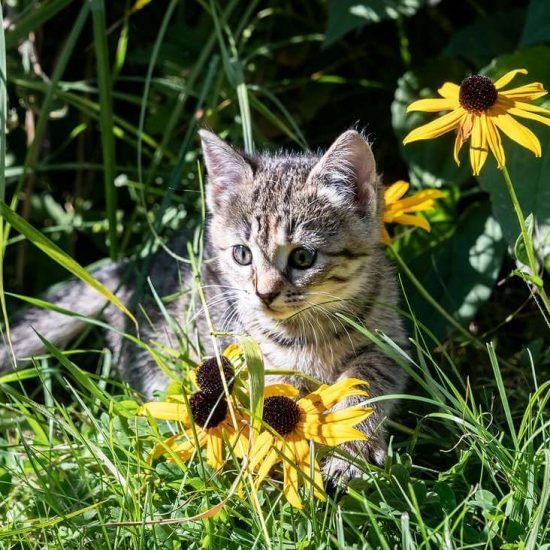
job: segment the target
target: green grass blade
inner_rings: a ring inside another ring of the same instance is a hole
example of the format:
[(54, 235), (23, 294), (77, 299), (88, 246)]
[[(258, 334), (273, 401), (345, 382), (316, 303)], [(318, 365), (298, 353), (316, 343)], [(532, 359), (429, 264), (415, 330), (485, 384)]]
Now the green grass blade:
[[(4, 202), (6, 183), (5, 176), (6, 168), (5, 164), (6, 152), (6, 134), (4, 130), (6, 125), (7, 105), (7, 92), (6, 81), (7, 77), (6, 66), (6, 52), (3, 19), (3, 9), (0, 3), (0, 201)], [(0, 218), (0, 307), (5, 324), (5, 329), (9, 339), (9, 326), (4, 291), (4, 281), (3, 264), (5, 248), (8, 235), (4, 231), (4, 224)]]
[[(210, 0), (211, 13), (222, 56), (225, 71), (230, 84), (235, 87), (240, 111), (245, 153), (254, 154), (254, 144), (252, 132), (251, 111), (248, 96), (248, 89), (245, 81), (241, 63), (238, 57), (238, 53), (233, 40), (230, 35), (230, 49), (227, 47), (222, 30), (222, 21), (218, 13), (214, 2)], [(225, 30), (229, 33), (227, 26)]]
[(42, 138), (50, 120), (50, 114), (54, 100), (59, 92), (59, 82), (70, 60), (89, 13), (89, 5), (85, 3), (76, 19), (56, 64), (50, 81), (44, 84), (44, 90), (45, 94), (37, 121), (33, 139), (27, 150), (23, 167), (16, 187), (11, 200), (11, 208), (15, 210), (27, 176), (31, 168), (35, 168), (39, 150), (42, 144)]
[(2, 131), (0, 131), (0, 201), (5, 201), (5, 168), (6, 146), (6, 137), (4, 129), (6, 125), (7, 105), (7, 92), (6, 83), (7, 79), (6, 60), (6, 49), (3, 22), (3, 14), (2, 7), (0, 4), (0, 127)]
[(6, 33), (6, 48), (10, 49), (15, 46), (31, 32), (42, 25), (56, 15), (60, 11), (72, 2), (72, 0), (52, 0), (49, 2), (43, 2), (35, 9), (30, 10), (27, 14), (17, 21), (15, 26)]
[(241, 337), (240, 342), (246, 362), (249, 375), (250, 399), (250, 410), (252, 418), (252, 427), (257, 434), (261, 426), (261, 421), (263, 409), (263, 405), (264, 397), (263, 398), (265, 379), (263, 361), (261, 351), (257, 343), (249, 337)]
[(112, 259), (117, 259), (117, 222), (116, 217), (117, 201), (116, 188), (114, 183), (115, 177), (115, 143), (113, 130), (112, 94), (111, 73), (109, 60), (105, 14), (105, 6), (103, 0), (91, 0), (91, 6), (93, 23), (95, 51), (100, 104), (101, 104), (100, 119), (101, 140), (103, 157), (106, 212), (108, 223), (109, 251)]
[(30, 224), (23, 218), (11, 210), (4, 202), (0, 202), (0, 215), (12, 226), (21, 233), (31, 242), (51, 258), (74, 275), (98, 291), (110, 302), (120, 309), (136, 324), (135, 318), (119, 299), (107, 288), (74, 260)]
[(539, 544), (543, 542), (545, 527), (541, 529), (541, 525), (545, 518), (547, 506), (550, 501), (550, 449), (544, 449), (544, 455), (545, 459), (544, 464), (544, 472), (542, 479), (544, 480), (539, 502), (530, 531), (529, 537), (525, 546), (526, 550), (535, 550), (540, 547)]
[(518, 448), (518, 440), (515, 426), (513, 420), (507, 393), (505, 388), (500, 369), (494, 348), (492, 344), (488, 344), (487, 347), (490, 360), (498, 390), (501, 400), (501, 404), (503, 408), (511, 437), (512, 437), (515, 447)]

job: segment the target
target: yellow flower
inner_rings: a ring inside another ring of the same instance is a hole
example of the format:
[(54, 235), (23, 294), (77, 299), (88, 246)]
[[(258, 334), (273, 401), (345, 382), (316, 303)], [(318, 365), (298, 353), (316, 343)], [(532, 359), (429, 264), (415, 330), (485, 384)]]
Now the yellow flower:
[[(248, 425), (234, 408), (234, 413), (238, 424), (237, 431), (233, 425), (227, 401), (223, 398), (214, 399), (203, 392), (197, 392), (189, 397), (189, 408), (185, 402), (182, 396), (171, 396), (171, 401), (165, 402), (150, 402), (143, 405), (138, 409), (138, 414), (162, 420), (179, 421), (183, 426), (184, 430), (172, 436), (155, 446), (150, 454), (150, 461), (164, 454), (169, 455), (168, 462), (174, 460), (169, 456), (176, 453), (182, 461), (186, 461), (192, 456), (197, 448), (206, 448), (207, 463), (214, 469), (220, 468), (224, 462), (224, 444), (226, 440), (237, 456), (241, 456), (241, 446), (236, 444), (241, 437), (244, 448), (248, 448)], [(195, 439), (193, 432), (193, 423), (198, 438)]]
[(419, 191), (404, 199), (401, 199), (409, 189), (410, 184), (401, 180), (396, 182), (387, 188), (384, 193), (384, 200), (385, 204), (383, 216), (382, 235), (385, 243), (390, 244), (392, 240), (384, 224), (395, 223), (420, 227), (427, 231), (432, 230), (429, 223), (425, 218), (413, 214), (423, 211), (432, 210), (435, 206), (435, 199), (443, 197), (444, 193), (435, 189), (430, 189)]
[(474, 175), (478, 175), (487, 158), (489, 149), (494, 155), (500, 169), (505, 166), (505, 155), (499, 130), (522, 146), (532, 151), (536, 157), (541, 157), (541, 145), (534, 133), (522, 124), (515, 120), (514, 116), (530, 119), (550, 126), (550, 111), (527, 102), (543, 97), (547, 93), (542, 84), (537, 82), (506, 90), (501, 90), (518, 74), (527, 74), (527, 69), (517, 69), (509, 72), (493, 83), (488, 77), (481, 75), (473, 75), (464, 79), (460, 85), (446, 82), (438, 91), (442, 98), (418, 100), (409, 105), (407, 111), (418, 111), (431, 112), (452, 111), (437, 119), (413, 130), (404, 138), (404, 144), (419, 140), (435, 138), (458, 128), (454, 148), (454, 159), (459, 164), (459, 152), (463, 144), (470, 138), (470, 161)]
[(282, 461), (284, 478), (283, 491), (290, 504), (297, 508), (302, 508), (302, 502), (298, 493), (300, 485), (305, 485), (308, 480), (313, 483), (314, 495), (321, 500), (325, 499), (324, 486), (318, 461), (310, 456), (310, 441), (330, 446), (336, 446), (347, 441), (368, 439), (365, 435), (353, 427), (373, 413), (371, 408), (355, 406), (332, 412), (326, 411), (349, 396), (363, 396), (368, 394), (355, 386), (366, 385), (366, 381), (349, 378), (330, 386), (325, 385), (296, 402), (293, 398), (299, 391), (285, 383), (267, 387), (265, 393), (263, 419), (272, 429), (261, 432), (254, 444), (250, 465), (252, 469), (257, 469), (257, 485), (262, 482), (276, 463)]

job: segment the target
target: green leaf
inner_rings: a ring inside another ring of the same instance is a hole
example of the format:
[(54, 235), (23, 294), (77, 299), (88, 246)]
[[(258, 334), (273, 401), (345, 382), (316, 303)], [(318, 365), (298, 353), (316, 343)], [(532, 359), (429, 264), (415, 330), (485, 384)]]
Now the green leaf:
[[(527, 216), (532, 214), (536, 222), (533, 234), (535, 247), (539, 256), (545, 258), (550, 252), (550, 127), (523, 119), (517, 119), (523, 124), (533, 130), (541, 142), (543, 154), (539, 160), (532, 153), (504, 136), (503, 140), (506, 156), (506, 164), (523, 212)], [(494, 215), (502, 227), (504, 236), (510, 245), (514, 247), (521, 230), (501, 172), (497, 168), (494, 159), (490, 158), (480, 174), (479, 180), (482, 188), (489, 192)], [(497, 59), (485, 72), (494, 79), (515, 68), (526, 68), (530, 73), (526, 76), (517, 77), (510, 86), (514, 87), (530, 82), (539, 81), (549, 87), (550, 47), (534, 47)], [(516, 254), (522, 254), (521, 250), (515, 249)], [(550, 107), (548, 102), (543, 106)]]
[(547, 0), (531, 0), (529, 5), (520, 43), (521, 46), (526, 46), (550, 42), (550, 2)]
[(520, 37), (521, 28), (517, 23), (523, 19), (524, 9), (515, 9), (504, 13), (493, 13), (475, 20), (472, 24), (460, 29), (453, 34), (443, 53), (448, 56), (467, 60), (470, 64), (479, 69), (491, 62), (495, 57), (515, 50)]
[[(392, 124), (400, 143), (411, 130), (436, 118), (439, 115), (432, 113), (406, 113), (407, 106), (414, 101), (421, 98), (433, 98), (438, 97), (437, 90), (445, 81), (460, 82), (468, 72), (463, 63), (455, 60), (439, 59), (420, 69), (407, 72), (399, 79), (394, 101), (391, 108), (392, 114)], [(401, 154), (408, 164), (411, 183), (415, 186), (424, 187), (463, 182), (472, 175), (468, 163), (464, 161), (460, 167), (456, 165), (453, 159), (454, 132), (436, 139), (414, 142), (406, 146), (401, 145)]]
[[(456, 230), (449, 238), (442, 241), (432, 250), (428, 250), (407, 261), (409, 267), (424, 285), (433, 298), (462, 324), (467, 324), (474, 316), (481, 305), (489, 298), (500, 269), (506, 248), (499, 225), (490, 214), (490, 205), (486, 202), (472, 205), (456, 222)], [(413, 311), (437, 336), (445, 335), (445, 327), (442, 323), (440, 315), (412, 288), (406, 288), (407, 294)]]
[(426, 3), (426, 0), (330, 0), (328, 8), (328, 19), (325, 37), (325, 44), (330, 45), (349, 32), (368, 24), (376, 23), (385, 19), (395, 19), (401, 16), (411, 16)]
[(60, 265), (87, 284), (94, 288), (110, 302), (120, 309), (135, 323), (137, 322), (132, 314), (120, 300), (106, 287), (73, 259), (70, 257), (30, 224), (23, 218), (9, 208), (4, 202), (0, 202), (0, 215), (12, 226), (27, 238), (31, 242)]

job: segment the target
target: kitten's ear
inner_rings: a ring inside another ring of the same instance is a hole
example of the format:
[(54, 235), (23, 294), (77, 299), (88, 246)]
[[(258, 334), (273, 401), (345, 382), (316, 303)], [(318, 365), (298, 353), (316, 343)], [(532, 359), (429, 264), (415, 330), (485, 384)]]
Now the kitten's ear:
[(375, 160), (371, 149), (365, 138), (355, 130), (348, 130), (339, 136), (312, 170), (310, 178), (316, 177), (323, 184), (331, 188), (343, 198), (352, 197), (357, 203), (360, 210), (373, 216), (377, 214), (378, 204), (377, 190), (378, 182)]
[(208, 174), (207, 199), (210, 207), (213, 208), (220, 205), (225, 195), (226, 196), (241, 183), (246, 180), (251, 180), (253, 176), (252, 168), (244, 157), (223, 140), (210, 131), (202, 129), (198, 131), (201, 139), (203, 155)]

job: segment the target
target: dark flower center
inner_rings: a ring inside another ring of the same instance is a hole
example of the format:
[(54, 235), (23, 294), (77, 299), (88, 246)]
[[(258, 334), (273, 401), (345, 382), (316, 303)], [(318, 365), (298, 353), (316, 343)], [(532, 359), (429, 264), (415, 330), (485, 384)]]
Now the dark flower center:
[(464, 79), (460, 85), (459, 96), (459, 101), (461, 106), (468, 111), (478, 113), (485, 111), (495, 104), (498, 94), (496, 87), (488, 77), (481, 75), (473, 75)]
[[(224, 389), (217, 358), (213, 357), (204, 362), (196, 371), (196, 376), (197, 384), (202, 393), (217, 398), (224, 393)], [(234, 370), (230, 361), (222, 355), (221, 359), (223, 371), (229, 391), (231, 391), (233, 386)]]
[(195, 423), (203, 428), (213, 428), (217, 426), (225, 419), (227, 411), (227, 403), (225, 399), (212, 398), (212, 397), (202, 392), (198, 392), (189, 397), (189, 402), (192, 416)]
[(292, 432), (296, 427), (301, 417), (301, 409), (293, 400), (285, 396), (270, 396), (265, 399), (264, 403), (263, 420), (281, 435), (286, 435)]

